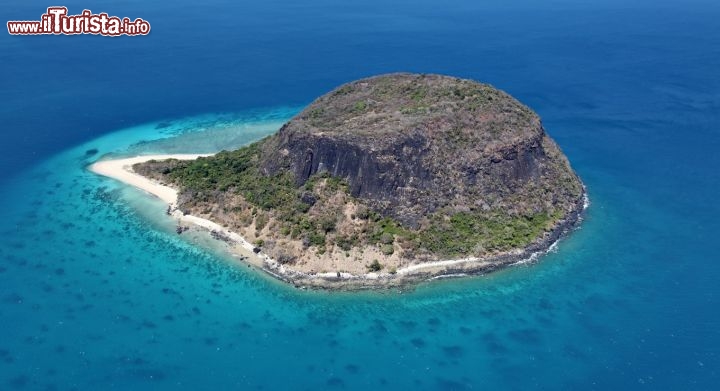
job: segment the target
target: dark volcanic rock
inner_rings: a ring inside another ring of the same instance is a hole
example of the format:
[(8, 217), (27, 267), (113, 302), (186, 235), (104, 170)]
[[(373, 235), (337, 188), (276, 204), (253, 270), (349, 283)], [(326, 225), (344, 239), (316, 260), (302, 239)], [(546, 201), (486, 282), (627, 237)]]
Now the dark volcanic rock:
[[(273, 275), (296, 285), (324, 286), (323, 282), (356, 288), (416, 281), (439, 276), (489, 272), (545, 250), (580, 221), (585, 188), (556, 144), (547, 135), (537, 114), (508, 95), (490, 86), (472, 81), (437, 75), (391, 74), (356, 81), (342, 86), (316, 100), (273, 135), (242, 148), (191, 161), (150, 161), (132, 166), (137, 173), (179, 188), (177, 208), (185, 213), (205, 217), (262, 246), (252, 250), (265, 255), (262, 267)], [(467, 258), (465, 262), (415, 268), (411, 266), (434, 261)], [(230, 242), (224, 233), (212, 231), (213, 238)], [(364, 278), (367, 272), (375, 273), (374, 278)]]
[(299, 186), (314, 174), (324, 172), (347, 180), (352, 195), (366, 201), (374, 209), (393, 217), (410, 227), (417, 227), (422, 217), (441, 208), (459, 211), (477, 208), (503, 210), (513, 215), (527, 215), (550, 208), (572, 212), (583, 192), (581, 183), (556, 145), (545, 132), (537, 115), (507, 94), (490, 86), (472, 81), (437, 75), (391, 74), (356, 81), (342, 86), (318, 99), (262, 144), (261, 166), (267, 175), (287, 170), (292, 172)]

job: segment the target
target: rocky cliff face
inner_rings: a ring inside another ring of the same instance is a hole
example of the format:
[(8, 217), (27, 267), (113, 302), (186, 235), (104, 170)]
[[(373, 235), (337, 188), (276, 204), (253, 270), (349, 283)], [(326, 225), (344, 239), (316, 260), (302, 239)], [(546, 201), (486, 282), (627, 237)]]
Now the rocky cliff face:
[(571, 211), (582, 194), (582, 185), (555, 143), (546, 134), (537, 115), (508, 95), (490, 86), (466, 80), (436, 75), (392, 74), (365, 79), (344, 85), (318, 99), (264, 143), (260, 166), (269, 175), (291, 170), (299, 186), (315, 174), (325, 172), (347, 180), (352, 195), (366, 201), (376, 210), (414, 228), (421, 226), (424, 216), (435, 211), (501, 210), (514, 215), (529, 215), (549, 208)]
[(356, 81), (342, 86), (315, 101), (273, 135), (243, 148), (192, 161), (149, 162), (135, 166), (136, 171), (167, 183), (174, 183), (180, 190), (178, 206), (184, 212), (211, 219), (242, 235), (288, 270), (310, 276), (317, 272), (361, 274), (380, 271), (391, 277), (410, 264), (461, 258), (480, 260), (462, 267), (462, 273), (487, 271), (544, 249), (578, 221), (583, 195), (582, 184), (555, 143), (547, 136), (537, 115), (504, 92), (473, 81), (435, 75), (391, 74)]

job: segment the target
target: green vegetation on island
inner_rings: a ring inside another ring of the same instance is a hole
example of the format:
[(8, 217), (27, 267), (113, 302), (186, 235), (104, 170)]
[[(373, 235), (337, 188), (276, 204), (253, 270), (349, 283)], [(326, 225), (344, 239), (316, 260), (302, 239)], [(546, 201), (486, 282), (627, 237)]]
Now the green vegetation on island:
[(274, 135), (234, 151), (227, 151), (192, 161), (151, 161), (134, 167), (140, 174), (171, 183), (180, 189), (179, 207), (184, 211), (209, 218), (254, 239), (254, 243), (282, 263), (299, 264), (312, 257), (325, 259), (336, 268), (394, 271), (407, 262), (473, 257), (490, 257), (530, 246), (558, 229), (562, 223), (580, 211), (583, 186), (554, 142), (546, 135), (536, 114), (498, 89), (471, 81), (432, 75), (396, 74), (361, 80), (343, 86), (317, 100)]

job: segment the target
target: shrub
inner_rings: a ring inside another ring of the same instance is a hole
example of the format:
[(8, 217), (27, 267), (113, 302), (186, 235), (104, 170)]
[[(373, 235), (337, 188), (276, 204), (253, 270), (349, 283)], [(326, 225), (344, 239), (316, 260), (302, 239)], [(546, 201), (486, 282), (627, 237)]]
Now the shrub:
[(359, 101), (354, 104), (353, 111), (360, 112), (364, 111), (367, 107), (367, 106), (366, 102), (362, 101)]
[(335, 241), (336, 245), (340, 248), (345, 251), (349, 251), (353, 246), (354, 245), (353, 241), (351, 237), (343, 236), (338, 236)]
[(256, 230), (261, 231), (267, 224), (269, 220), (268, 216), (264, 213), (261, 213), (256, 216), (256, 219), (255, 224)]
[(313, 232), (308, 237), (310, 246), (324, 246), (326, 242), (326, 237), (325, 235), (321, 233)]
[(291, 264), (295, 263), (296, 259), (295, 257), (291, 255), (284, 252), (281, 252), (276, 258), (277, 261), (281, 264)]
[(335, 216), (324, 216), (319, 219), (318, 224), (318, 228), (326, 233), (335, 230), (337, 219)]
[(365, 220), (366, 220), (370, 217), (370, 213), (369, 209), (366, 206), (362, 205), (358, 207), (356, 215), (358, 219)]
[(377, 272), (381, 270), (382, 270), (383, 266), (376, 258), (371, 264), (366, 266), (367, 270), (371, 272)]
[(392, 245), (390, 244), (384, 244), (386, 245), (382, 245), (381, 250), (384, 255), (388, 256), (393, 254), (394, 253), (394, 249)]

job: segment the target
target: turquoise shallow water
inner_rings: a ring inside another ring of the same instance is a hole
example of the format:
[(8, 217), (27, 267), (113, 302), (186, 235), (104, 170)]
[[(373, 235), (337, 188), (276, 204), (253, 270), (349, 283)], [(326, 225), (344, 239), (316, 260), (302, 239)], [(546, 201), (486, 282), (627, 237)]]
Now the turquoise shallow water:
[[(500, 390), (717, 390), (720, 383), (720, 267), (716, 248), (720, 231), (720, 76), (720, 6), (712, 0), (664, 1), (452, 1), (442, 4), (426, 0), (335, 2), (325, 0), (249, 2), (143, 2), (135, 0), (100, 5), (68, 0), (71, 13), (90, 7), (93, 11), (148, 19), (153, 33), (141, 39), (89, 37), (0, 37), (0, 390), (188, 389), (307, 390), (327, 389)], [(490, 82), (534, 108), (587, 185), (592, 203), (582, 227), (536, 264), (515, 267), (483, 277), (433, 282), (411, 291), (346, 294), (298, 291), (224, 257), (206, 237), (178, 238), (159, 200), (90, 173), (84, 167), (101, 156), (161, 152), (207, 152), (238, 146), (272, 132), (304, 104), (337, 85), (367, 75), (396, 71), (443, 73)], [(35, 19), (47, 5), (31, 1), (2, 8), (7, 19)]]
[[(11, 191), (3, 194), (2, 204), (14, 206), (3, 222), (0, 315), (11, 322), (0, 345), (3, 377), (10, 387), (57, 385), (61, 388), (178, 388), (221, 387), (281, 389), (291, 382), (299, 389), (421, 388), (426, 389), (517, 388), (533, 387), (606, 389), (631, 383), (655, 388), (696, 386), (703, 389), (716, 379), (718, 336), (712, 308), (718, 298), (711, 292), (693, 292), (710, 275), (695, 275), (683, 261), (690, 254), (670, 244), (704, 240), (680, 205), (670, 209), (653, 197), (589, 170), (584, 175), (593, 201), (582, 227), (537, 264), (516, 267), (482, 277), (433, 282), (407, 292), (334, 293), (298, 291), (227, 258), (207, 247), (193, 245), (175, 235), (162, 203), (143, 193), (87, 172), (85, 166), (99, 156), (165, 152), (203, 152), (242, 144), (271, 133), (297, 109), (291, 108), (235, 115), (211, 116), (144, 125), (105, 136), (64, 152), (16, 178)], [(702, 247), (693, 255), (703, 257)]]

